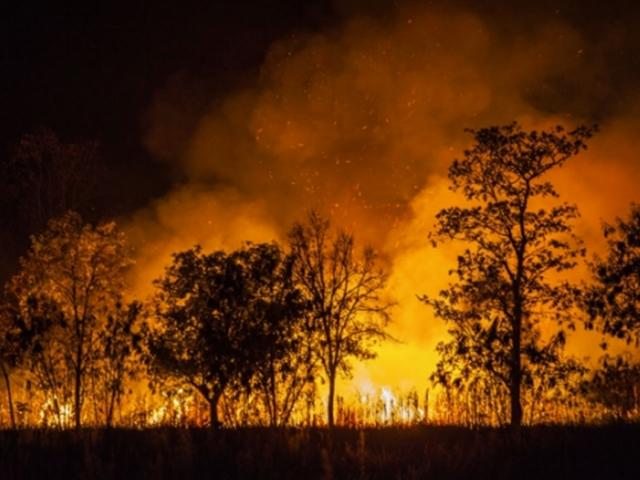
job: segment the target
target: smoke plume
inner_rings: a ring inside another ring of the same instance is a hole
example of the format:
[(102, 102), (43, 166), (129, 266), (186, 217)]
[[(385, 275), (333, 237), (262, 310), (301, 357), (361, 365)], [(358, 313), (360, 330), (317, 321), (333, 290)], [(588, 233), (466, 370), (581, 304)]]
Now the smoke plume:
[[(255, 82), (223, 97), (209, 98), (201, 86), (207, 80), (171, 82), (157, 94), (149, 112), (145, 145), (159, 160), (172, 162), (184, 179), (174, 190), (131, 218), (127, 227), (140, 255), (133, 280), (136, 293), (145, 294), (173, 252), (199, 243), (208, 249), (237, 247), (242, 241), (282, 240), (291, 223), (313, 207), (330, 214), (336, 224), (355, 231), (358, 242), (372, 244), (380, 253), (391, 273), (389, 289), (397, 301), (392, 332), (402, 343), (382, 346), (377, 360), (356, 368), (356, 381), (423, 388), (435, 361), (434, 345), (445, 336), (445, 329), (417, 299), (416, 294), (434, 294), (447, 283), (447, 272), (456, 256), (454, 246), (434, 250), (425, 241), (436, 211), (456, 200), (447, 187), (446, 170), (452, 159), (461, 156), (471, 137), (463, 130), (518, 121), (528, 128), (600, 122), (601, 130), (586, 153), (568, 163), (555, 179), (562, 197), (578, 204), (583, 215), (576, 229), (591, 250), (602, 248), (600, 222), (625, 213), (639, 180), (636, 97), (617, 90), (609, 75), (610, 50), (621, 41), (614, 34), (597, 40), (557, 18), (515, 28), (468, 9), (409, 7), (396, 7), (383, 18), (357, 15), (326, 31), (292, 35), (272, 45)], [(596, 341), (582, 334), (572, 347), (576, 353), (597, 356)]]

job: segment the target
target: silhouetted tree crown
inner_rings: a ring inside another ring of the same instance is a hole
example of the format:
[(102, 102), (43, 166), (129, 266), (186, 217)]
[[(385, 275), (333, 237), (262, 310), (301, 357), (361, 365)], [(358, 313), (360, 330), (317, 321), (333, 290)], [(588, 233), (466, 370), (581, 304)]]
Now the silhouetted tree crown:
[(98, 143), (94, 142), (65, 143), (51, 130), (43, 127), (33, 132), (23, 135), (11, 154), (0, 159), (0, 242), (4, 249), (0, 253), (0, 257), (4, 260), (0, 266), (0, 276), (14, 273), (13, 268), (15, 259), (23, 254), (28, 242), (28, 235), (41, 233), (47, 226), (51, 219), (61, 217), (69, 210), (79, 212), (84, 216), (95, 213), (96, 187), (105, 170), (99, 155)]
[(587, 291), (584, 305), (588, 315), (586, 325), (588, 329), (596, 328), (606, 335), (625, 340), (629, 343), (633, 341), (637, 347), (640, 342), (640, 206), (633, 204), (628, 218), (617, 218), (613, 224), (605, 224), (603, 229), (607, 244), (607, 252), (604, 258), (596, 256), (591, 264), (593, 283)]
[(376, 355), (371, 348), (374, 343), (392, 338), (384, 331), (389, 319), (390, 301), (383, 296), (387, 275), (377, 263), (375, 252), (370, 248), (365, 248), (360, 255), (356, 250), (354, 236), (344, 231), (332, 231), (330, 221), (311, 211), (306, 222), (294, 225), (289, 234), (290, 248), (295, 260), (295, 278), (309, 304), (317, 337), (316, 354), (329, 385), (328, 402), (328, 425), (334, 426), (334, 407), (335, 383), (338, 373), (349, 374), (351, 359), (370, 359)]
[(469, 374), (484, 375), (496, 381), (508, 390), (510, 396), (511, 426), (518, 427), (522, 420), (521, 390), (523, 381), (530, 383), (535, 369), (560, 362), (560, 353), (565, 341), (565, 333), (562, 329), (545, 339), (538, 326), (543, 319), (572, 323), (570, 310), (576, 290), (566, 283), (551, 281), (550, 276), (573, 268), (584, 251), (571, 231), (571, 222), (579, 216), (576, 206), (564, 202), (552, 203), (559, 195), (546, 177), (549, 172), (562, 166), (570, 158), (584, 149), (594, 130), (582, 126), (568, 133), (561, 127), (543, 131), (525, 131), (516, 123), (504, 126), (470, 130), (474, 138), (474, 146), (464, 152), (464, 158), (453, 162), (449, 170), (451, 189), (462, 194), (467, 202), (464, 206), (451, 206), (440, 211), (431, 238), (434, 245), (446, 240), (458, 240), (468, 245), (457, 258), (457, 266), (450, 273), (456, 280), (435, 299), (423, 297), (424, 301), (433, 307), (435, 315), (448, 323), (452, 341), (438, 345), (441, 359), (433, 378), (443, 383), (464, 382)]
[(46, 230), (32, 238), (31, 247), (20, 261), (20, 270), (8, 284), (8, 293), (15, 301), (15, 319), (28, 342), (24, 347), (28, 349), (31, 369), (42, 389), (48, 393), (55, 417), (62, 423), (61, 407), (72, 397), (74, 425), (80, 428), (87, 389), (86, 381), (95, 376), (97, 369), (104, 367), (105, 358), (100, 355), (100, 342), (106, 339), (103, 329), (111, 316), (121, 303), (125, 282), (125, 275), (132, 262), (124, 237), (113, 221), (95, 225), (85, 224), (77, 213), (69, 212), (50, 221)]
[[(219, 251), (207, 254), (197, 247), (174, 255), (173, 263), (168, 267), (163, 277), (156, 281), (157, 292), (154, 302), (154, 322), (149, 323), (146, 334), (149, 367), (156, 376), (170, 375), (195, 388), (210, 405), (211, 427), (219, 426), (218, 404), (223, 394), (250, 388), (255, 380), (255, 375), (262, 372), (263, 363), (274, 366), (285, 358), (295, 346), (288, 343), (287, 333), (304, 313), (304, 305), (291, 279), (291, 260), (285, 256), (276, 244), (246, 244), (243, 248), (229, 253)], [(277, 387), (272, 382), (268, 387)]]

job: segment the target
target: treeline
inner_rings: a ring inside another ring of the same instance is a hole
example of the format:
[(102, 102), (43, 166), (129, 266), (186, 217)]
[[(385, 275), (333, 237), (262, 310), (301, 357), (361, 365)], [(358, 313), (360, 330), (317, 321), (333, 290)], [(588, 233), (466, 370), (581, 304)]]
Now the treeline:
[[(87, 425), (146, 424), (158, 421), (150, 405), (170, 402), (176, 412), (205, 405), (209, 425), (317, 423), (316, 404), (320, 387), (327, 388), (325, 423), (438, 421), (474, 425), (486, 424), (519, 426), (523, 422), (582, 422), (605, 418), (627, 420), (640, 414), (640, 367), (632, 355), (602, 358), (598, 370), (590, 371), (583, 361), (564, 354), (567, 338), (577, 326), (600, 331), (604, 338), (620, 338), (637, 346), (640, 333), (638, 286), (640, 281), (640, 208), (634, 205), (628, 218), (618, 219), (603, 229), (609, 247), (605, 257), (588, 260), (592, 275), (590, 283), (569, 282), (566, 275), (587, 255), (572, 226), (579, 213), (575, 205), (561, 202), (547, 175), (584, 149), (596, 129), (525, 131), (517, 124), (472, 131), (475, 144), (449, 167), (451, 186), (465, 201), (439, 212), (429, 238), (434, 246), (451, 239), (464, 245), (451, 272), (451, 284), (436, 297), (420, 297), (449, 328), (450, 340), (438, 345), (439, 362), (432, 376), (431, 397), (413, 392), (402, 399), (391, 394), (346, 406), (336, 393), (336, 378), (349, 374), (353, 360), (374, 358), (376, 343), (391, 339), (386, 330), (393, 304), (386, 288), (387, 275), (371, 248), (357, 246), (352, 233), (332, 228), (329, 219), (314, 212), (290, 229), (285, 243), (245, 244), (234, 251), (204, 251), (198, 246), (176, 254), (162, 276), (154, 282), (154, 294), (143, 302), (128, 297), (126, 281), (134, 255), (115, 222), (87, 223), (73, 210), (59, 215), (59, 210), (80, 198), (81, 172), (68, 180), (72, 188), (42, 190), (32, 205), (37, 224), (50, 211), (56, 214), (32, 239), (15, 275), (6, 283), (0, 307), (0, 363), (9, 422), (14, 427), (29, 424), (63, 427)], [(37, 149), (20, 148), (22, 161), (3, 166), (24, 186), (30, 168), (40, 171), (46, 149), (40, 142)], [(57, 147), (56, 156), (81, 155), (87, 150)], [(11, 192), (28, 196), (31, 187), (18, 187)], [(17, 384), (22, 399), (14, 398)], [(44, 188), (38, 180), (32, 187)]]
[(315, 395), (315, 381), (320, 374), (329, 385), (327, 420), (332, 425), (337, 374), (348, 371), (352, 360), (373, 357), (373, 344), (388, 337), (384, 330), (391, 304), (383, 296), (386, 275), (378, 265), (372, 249), (357, 250), (352, 234), (331, 230), (329, 221), (312, 212), (305, 223), (296, 224), (290, 231), (288, 248), (272, 244), (246, 244), (233, 252), (205, 252), (199, 247), (175, 254), (164, 275), (155, 282), (155, 295), (145, 304), (125, 301), (125, 276), (133, 261), (124, 237), (113, 222), (92, 226), (72, 212), (51, 221), (45, 232), (33, 237), (31, 247), (20, 263), (20, 271), (8, 282), (2, 307), (2, 365), (11, 420), (15, 424), (10, 375), (14, 369), (26, 374), (29, 391), (42, 397), (40, 411), (44, 423), (81, 426), (84, 420), (112, 426), (115, 412), (122, 401), (131, 378), (141, 374), (160, 392), (173, 382), (196, 392), (209, 405), (210, 425), (219, 426), (219, 404), (224, 395), (228, 402), (249, 397), (260, 405), (255, 411), (273, 425), (286, 425), (305, 396)]

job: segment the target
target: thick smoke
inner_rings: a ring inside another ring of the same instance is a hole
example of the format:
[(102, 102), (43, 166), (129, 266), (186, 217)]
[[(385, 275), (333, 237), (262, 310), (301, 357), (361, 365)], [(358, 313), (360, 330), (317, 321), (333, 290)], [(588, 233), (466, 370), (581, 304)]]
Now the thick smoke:
[[(187, 181), (133, 217), (128, 227), (140, 253), (134, 283), (136, 292), (148, 292), (150, 280), (159, 275), (171, 252), (199, 243), (209, 249), (237, 247), (243, 240), (259, 241), (283, 238), (288, 226), (312, 207), (331, 214), (337, 224), (354, 230), (360, 242), (374, 244), (388, 264), (391, 275), (389, 290), (398, 302), (392, 331), (402, 342), (381, 347), (379, 359), (355, 370), (357, 379), (404, 386), (412, 384), (422, 388), (435, 360), (434, 347), (446, 330), (415, 297), (420, 293), (434, 294), (447, 283), (447, 271), (455, 257), (453, 248), (431, 249), (425, 240), (437, 210), (455, 201), (446, 184), (446, 168), (471, 140), (465, 129), (519, 121), (529, 128), (561, 124), (569, 126), (601, 120), (601, 131), (586, 154), (573, 160), (557, 177), (558, 189), (565, 198), (578, 204), (584, 216), (576, 228), (593, 250), (601, 247), (600, 221), (624, 214), (640, 177), (636, 160), (638, 123), (631, 114), (634, 99), (603, 114), (597, 110), (612, 93), (605, 69), (608, 52), (604, 44), (586, 40), (580, 32), (556, 20), (540, 22), (525, 29), (503, 28), (470, 11), (399, 8), (385, 18), (354, 18), (327, 32), (290, 36), (271, 46), (256, 83), (222, 98), (207, 98), (204, 88), (190, 88), (190, 82), (172, 82), (158, 94), (150, 111), (146, 145), (158, 158), (173, 162)], [(594, 341), (581, 338), (574, 348), (577, 353), (597, 355)]]

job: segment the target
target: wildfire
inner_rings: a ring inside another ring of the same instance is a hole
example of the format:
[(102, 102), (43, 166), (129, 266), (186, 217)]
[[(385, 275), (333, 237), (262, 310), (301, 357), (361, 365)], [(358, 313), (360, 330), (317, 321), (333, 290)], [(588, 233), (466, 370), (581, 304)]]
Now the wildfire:
[[(136, 251), (136, 264), (130, 273), (128, 298), (146, 299), (174, 253), (199, 244), (207, 251), (236, 249), (245, 241), (285, 241), (287, 229), (312, 206), (327, 211), (337, 225), (355, 232), (358, 243), (374, 245), (390, 275), (385, 294), (397, 301), (389, 333), (401, 341), (377, 347), (378, 358), (354, 367), (371, 373), (372, 380), (344, 380), (343, 391), (358, 390), (353, 399), (343, 395), (338, 401), (342, 423), (373, 424), (402, 424), (459, 419), (500, 423), (492, 392), (483, 397), (483, 412), (473, 411), (463, 400), (441, 397), (421, 398), (436, 362), (435, 345), (447, 335), (446, 329), (415, 296), (422, 294), (434, 296), (444, 287), (459, 252), (456, 245), (432, 249), (426, 239), (437, 211), (460, 200), (447, 188), (446, 168), (469, 144), (462, 128), (495, 124), (504, 119), (516, 119), (535, 129), (577, 116), (560, 108), (552, 115), (536, 101), (536, 84), (545, 85), (549, 76), (568, 75), (588, 61), (578, 33), (569, 25), (556, 24), (535, 28), (530, 38), (507, 41), (480, 17), (466, 11), (437, 12), (413, 6), (386, 22), (364, 19), (352, 20), (332, 33), (279, 41), (269, 50), (257, 84), (228, 95), (198, 118), (178, 118), (181, 123), (194, 126), (188, 134), (170, 135), (181, 110), (165, 104), (174, 96), (157, 92), (144, 142), (151, 153), (165, 159), (168, 151), (179, 153), (174, 160), (187, 181), (126, 219), (125, 230)], [(581, 161), (569, 165), (553, 179), (563, 197), (577, 204), (583, 214), (575, 229), (591, 253), (602, 248), (601, 221), (622, 213), (636, 197), (640, 171), (636, 168), (638, 116), (622, 113), (608, 120)], [(196, 393), (181, 388), (147, 402), (132, 395), (119, 421), (141, 426), (206, 422)], [(30, 420), (40, 424), (70, 426), (73, 415), (72, 404), (46, 397)], [(597, 356), (598, 337), (578, 330), (566, 348), (570, 354)], [(245, 419), (256, 424), (265, 424), (263, 413), (225, 398), (226, 420)], [(322, 395), (316, 395), (291, 423), (311, 423), (323, 415)], [(568, 418), (566, 412), (552, 413), (543, 408), (539, 418)], [(584, 265), (574, 273), (579, 280), (587, 277)]]
[[(167, 151), (181, 152), (176, 161), (190, 180), (133, 217), (128, 228), (140, 255), (134, 275), (135, 296), (148, 293), (150, 280), (157, 277), (170, 258), (170, 253), (199, 243), (208, 249), (233, 249), (245, 240), (262, 241), (283, 240), (289, 225), (311, 207), (322, 207), (340, 225), (357, 232), (358, 241), (372, 244), (380, 251), (391, 272), (389, 295), (398, 301), (390, 332), (403, 343), (381, 347), (379, 358), (368, 364), (377, 385), (396, 384), (399, 371), (406, 382), (422, 390), (435, 364), (434, 346), (447, 335), (445, 329), (415, 297), (419, 294), (436, 295), (444, 286), (457, 254), (455, 246), (432, 249), (425, 240), (438, 209), (458, 201), (449, 190), (444, 174), (451, 160), (460, 155), (470, 141), (462, 129), (517, 119), (533, 128), (562, 123), (564, 119), (544, 112), (532, 100), (536, 85), (585, 59), (575, 57), (575, 51), (586, 51), (578, 34), (567, 24), (542, 25), (525, 39), (504, 39), (481, 18), (466, 11), (435, 12), (428, 8), (403, 7), (394, 21), (381, 23), (367, 18), (349, 22), (335, 34), (279, 42), (270, 49), (257, 86), (230, 95), (202, 116), (181, 123), (196, 125), (180, 144), (168, 144), (180, 105), (170, 105), (171, 91), (158, 93), (145, 142), (151, 151), (164, 158)], [(601, 245), (600, 222), (623, 211), (634, 197), (639, 176), (634, 166), (637, 120), (623, 117), (604, 126), (586, 156), (560, 173), (556, 182), (560, 193), (578, 204), (583, 216), (576, 229), (591, 250)], [(598, 339), (580, 334), (569, 342), (569, 351), (585, 355), (597, 350)], [(207, 183), (210, 178), (223, 179), (223, 185)]]

